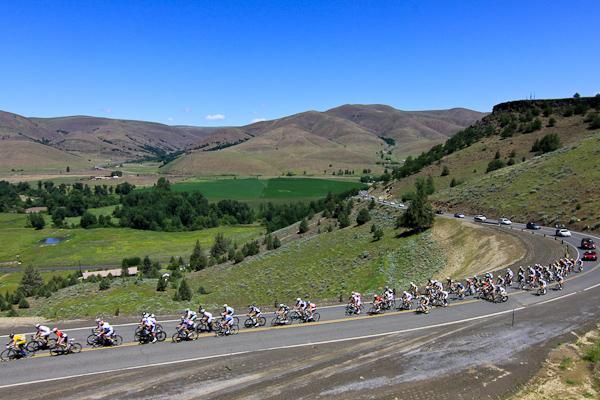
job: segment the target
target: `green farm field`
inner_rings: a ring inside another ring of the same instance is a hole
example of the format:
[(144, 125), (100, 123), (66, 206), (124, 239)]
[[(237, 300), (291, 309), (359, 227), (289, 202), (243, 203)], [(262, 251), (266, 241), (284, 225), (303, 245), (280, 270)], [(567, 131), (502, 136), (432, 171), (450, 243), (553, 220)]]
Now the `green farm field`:
[(278, 202), (307, 201), (316, 200), (324, 197), (329, 193), (341, 193), (349, 190), (362, 188), (366, 186), (356, 181), (306, 178), (274, 178), (266, 179), (245, 178), (241, 179), (193, 180), (172, 184), (172, 190), (182, 192), (200, 192), (211, 201), (217, 201), (228, 199), (248, 202), (252, 205), (268, 202)]
[[(0, 217), (0, 242), (4, 245), (0, 246), (0, 273), (4, 267), (13, 267), (19, 258), (23, 265), (33, 265), (37, 267), (82, 266), (100, 266), (120, 265), (122, 259), (126, 257), (147, 255), (160, 261), (168, 261), (172, 256), (188, 258), (196, 240), (206, 247), (211, 246), (214, 236), (219, 232), (239, 243), (243, 243), (258, 236), (264, 232), (264, 228), (258, 225), (246, 226), (227, 226), (191, 232), (161, 232), (137, 230), (126, 228), (68, 229), (47, 228), (40, 230), (25, 227), (27, 215), (2, 213)], [(41, 245), (40, 241), (48, 237), (65, 238), (63, 242), (50, 246)]]

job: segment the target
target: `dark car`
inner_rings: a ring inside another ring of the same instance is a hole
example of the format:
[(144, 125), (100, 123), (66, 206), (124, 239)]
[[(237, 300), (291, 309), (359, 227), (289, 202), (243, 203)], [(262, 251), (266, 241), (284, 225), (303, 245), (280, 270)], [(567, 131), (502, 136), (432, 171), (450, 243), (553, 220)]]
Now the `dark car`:
[(533, 222), (529, 222), (526, 224), (526, 228), (529, 229), (533, 230), (537, 230), (541, 229), (541, 226)]
[(594, 251), (585, 251), (582, 257), (582, 260), (585, 261), (597, 261), (597, 253)]
[(586, 250), (592, 250), (596, 248), (595, 243), (591, 238), (583, 238), (581, 241), (581, 243), (580, 248)]

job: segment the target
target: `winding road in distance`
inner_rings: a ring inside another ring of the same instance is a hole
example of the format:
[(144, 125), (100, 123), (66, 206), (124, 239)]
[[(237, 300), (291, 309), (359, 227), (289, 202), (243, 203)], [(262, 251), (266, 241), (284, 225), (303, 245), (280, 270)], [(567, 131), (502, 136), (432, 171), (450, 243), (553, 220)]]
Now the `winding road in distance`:
[[(375, 316), (344, 317), (344, 305), (319, 308), (321, 319), (319, 323), (240, 330), (238, 335), (222, 338), (206, 335), (193, 342), (139, 345), (133, 342), (134, 324), (116, 325), (116, 330), (125, 340), (121, 347), (97, 349), (85, 348), (81, 354), (51, 357), (44, 353), (28, 359), (0, 364), (0, 399), (92, 398), (217, 398), (225, 395), (229, 398), (380, 398), (421, 399), (433, 397), (470, 399), (493, 398), (510, 393), (532, 376), (550, 347), (557, 342), (588, 328), (600, 319), (600, 269), (598, 263), (585, 262), (583, 272), (569, 275), (563, 291), (549, 290), (545, 297), (514, 289), (509, 291), (509, 301), (500, 304), (469, 298), (451, 301), (450, 307), (433, 309), (429, 315), (417, 315), (413, 311), (391, 312)], [(536, 242), (534, 258), (545, 264), (550, 256), (542, 247), (555, 248), (554, 228), (529, 231), (521, 224), (514, 223), (509, 227), (495, 225), (495, 229), (511, 230), (525, 241)], [(574, 254), (583, 253), (578, 247), (582, 237), (593, 237), (598, 244), (600, 238), (573, 232), (572, 238), (561, 238)], [(84, 344), (91, 327), (68, 329), (70, 336)], [(170, 337), (178, 321), (160, 321)]]

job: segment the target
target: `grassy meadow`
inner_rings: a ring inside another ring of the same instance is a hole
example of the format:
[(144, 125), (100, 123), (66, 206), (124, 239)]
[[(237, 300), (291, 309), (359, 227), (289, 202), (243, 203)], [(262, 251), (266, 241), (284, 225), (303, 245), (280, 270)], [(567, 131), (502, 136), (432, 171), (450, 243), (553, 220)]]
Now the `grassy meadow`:
[[(39, 267), (107, 265), (119, 265), (124, 257), (147, 255), (161, 261), (168, 261), (171, 256), (189, 256), (196, 240), (206, 247), (210, 246), (216, 233), (221, 233), (235, 241), (243, 243), (258, 236), (264, 232), (264, 228), (258, 225), (248, 226), (224, 226), (200, 231), (184, 232), (162, 232), (137, 230), (126, 228), (68, 229), (47, 228), (40, 230), (25, 228), (27, 216), (23, 214), (5, 214), (0, 214), (0, 240), (3, 244), (0, 248), (0, 270), (9, 263), (20, 259), (23, 265), (33, 265)], [(46, 246), (39, 243), (46, 237), (64, 238), (64, 241), (56, 245)]]
[(227, 199), (243, 201), (255, 206), (261, 203), (271, 202), (276, 203), (317, 200), (326, 196), (329, 192), (340, 193), (350, 190), (362, 188), (366, 186), (356, 181), (325, 179), (305, 178), (272, 178), (268, 179), (246, 178), (228, 178), (222, 179), (192, 180), (171, 184), (171, 190), (179, 192), (200, 192), (210, 201), (218, 201)]

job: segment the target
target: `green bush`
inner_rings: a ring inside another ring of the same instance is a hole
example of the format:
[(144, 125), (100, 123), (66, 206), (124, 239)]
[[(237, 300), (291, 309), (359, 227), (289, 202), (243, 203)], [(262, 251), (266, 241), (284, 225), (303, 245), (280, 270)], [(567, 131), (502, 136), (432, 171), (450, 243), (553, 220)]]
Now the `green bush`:
[(486, 172), (487, 173), (500, 169), (506, 166), (505, 162), (503, 160), (497, 159), (493, 159), (495, 160), (490, 161), (487, 167)]
[(298, 233), (301, 234), (306, 233), (309, 229), (308, 223), (306, 219), (302, 219), (302, 220), (299, 226)]
[(561, 147), (561, 143), (560, 138), (557, 134), (553, 133), (552, 134), (548, 134), (544, 136), (541, 140), (536, 140), (531, 148), (531, 152), (536, 152), (537, 154), (541, 154), (549, 152), (554, 151)]
[(190, 288), (185, 279), (182, 279), (177, 290), (176, 298), (178, 298), (178, 301), (190, 301), (192, 298), (192, 292)]
[(30, 308), (30, 305), (25, 297), (22, 297), (18, 305), (19, 308), (22, 309), (26, 309)]
[(102, 290), (107, 290), (110, 288), (111, 282), (110, 284), (110, 279), (106, 278), (102, 278), (100, 281), (99, 286), (99, 290), (104, 291)]
[(359, 212), (357, 216), (356, 221), (358, 225), (362, 225), (371, 220), (371, 217), (369, 212), (368, 209), (364, 208), (362, 208)]

